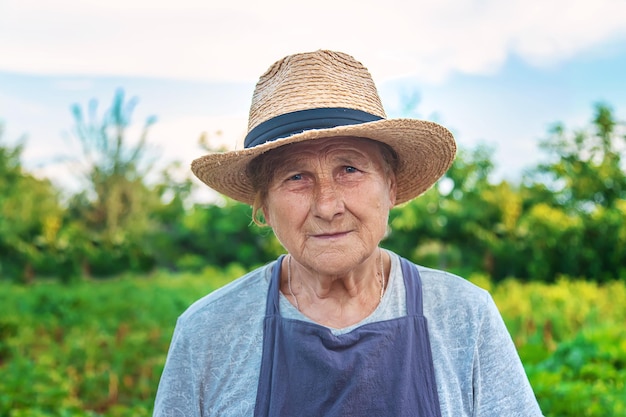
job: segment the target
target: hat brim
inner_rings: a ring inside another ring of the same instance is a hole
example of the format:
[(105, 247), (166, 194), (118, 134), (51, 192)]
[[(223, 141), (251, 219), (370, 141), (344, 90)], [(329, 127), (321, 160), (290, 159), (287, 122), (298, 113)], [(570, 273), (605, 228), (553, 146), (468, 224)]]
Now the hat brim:
[(247, 164), (261, 154), (273, 149), (292, 143), (339, 136), (362, 137), (385, 143), (397, 152), (399, 161), (396, 173), (397, 186), (396, 205), (401, 204), (419, 196), (433, 186), (452, 164), (456, 153), (456, 144), (452, 134), (444, 127), (433, 122), (411, 119), (384, 119), (360, 124), (338, 126), (333, 128), (309, 130), (250, 148), (221, 153), (211, 153), (194, 160), (192, 164), (192, 171), (198, 178), (214, 190), (235, 200), (252, 205), (256, 194), (246, 172)]

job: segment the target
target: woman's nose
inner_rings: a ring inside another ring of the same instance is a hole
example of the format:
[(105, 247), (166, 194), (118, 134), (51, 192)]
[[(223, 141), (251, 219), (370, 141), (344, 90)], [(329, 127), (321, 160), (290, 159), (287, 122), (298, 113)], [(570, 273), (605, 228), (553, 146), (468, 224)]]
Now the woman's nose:
[(313, 211), (315, 215), (328, 221), (332, 220), (335, 216), (343, 213), (345, 209), (343, 198), (340, 188), (330, 179), (324, 179), (318, 182), (313, 197)]

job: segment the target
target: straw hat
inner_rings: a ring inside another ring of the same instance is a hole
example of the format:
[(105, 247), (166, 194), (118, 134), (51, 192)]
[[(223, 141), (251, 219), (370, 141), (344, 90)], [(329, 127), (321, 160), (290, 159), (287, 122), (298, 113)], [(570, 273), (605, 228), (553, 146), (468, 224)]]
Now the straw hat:
[(456, 152), (456, 145), (452, 134), (445, 128), (433, 122), (411, 119), (387, 119), (372, 78), (367, 69), (350, 55), (338, 52), (320, 50), (315, 52), (290, 55), (273, 64), (260, 78), (253, 94), (249, 117), (248, 133), (244, 142), (244, 149), (221, 153), (211, 153), (192, 161), (192, 170), (196, 176), (210, 187), (231, 198), (252, 205), (256, 193), (246, 172), (246, 165), (256, 157), (272, 149), (292, 143), (323, 138), (346, 136), (369, 138), (389, 145), (398, 155), (396, 204), (401, 204), (418, 196), (427, 190), (445, 173), (452, 163)]

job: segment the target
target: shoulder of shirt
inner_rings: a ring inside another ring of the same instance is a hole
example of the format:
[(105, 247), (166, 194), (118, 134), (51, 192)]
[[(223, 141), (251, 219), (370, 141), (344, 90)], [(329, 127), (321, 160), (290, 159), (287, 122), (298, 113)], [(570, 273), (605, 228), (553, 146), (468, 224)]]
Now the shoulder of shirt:
[(448, 290), (463, 291), (470, 296), (474, 296), (479, 298), (490, 297), (488, 292), (482, 288), (479, 287), (464, 278), (449, 272), (417, 265), (421, 277), (424, 285), (428, 286), (430, 289), (439, 287)]
[(477, 286), (464, 278), (446, 271), (427, 267), (410, 262), (416, 266), (420, 274), (425, 303), (442, 307), (456, 308), (463, 307), (467, 309), (480, 309), (489, 308), (493, 304), (493, 300), (489, 292)]
[(490, 294), (485, 290), (457, 275), (448, 272), (430, 268), (418, 266), (422, 283), (424, 306), (424, 314), (435, 327), (442, 326), (441, 321), (466, 323), (467, 328), (478, 328), (485, 318), (495, 316), (498, 310)]
[(214, 320), (221, 315), (227, 315), (232, 317), (236, 317), (238, 313), (245, 314), (250, 314), (258, 308), (262, 308), (263, 314), (266, 303), (266, 299), (269, 282), (270, 271), (276, 261), (274, 261), (254, 270), (197, 300), (190, 306), (185, 311), (179, 318), (179, 323), (192, 322), (199, 320), (204, 320), (208, 315), (210, 320)]

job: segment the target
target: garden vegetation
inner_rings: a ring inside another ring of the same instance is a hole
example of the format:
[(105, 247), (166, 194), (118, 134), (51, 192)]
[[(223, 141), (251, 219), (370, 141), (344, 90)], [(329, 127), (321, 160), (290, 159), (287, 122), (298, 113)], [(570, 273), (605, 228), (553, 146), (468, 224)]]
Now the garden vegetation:
[[(149, 416), (176, 317), (192, 302), (255, 267), (274, 259), (284, 251), (269, 230), (253, 225), (249, 206), (216, 197), (213, 203), (198, 203), (193, 197), (196, 184), (189, 177), (176, 181), (173, 167), (154, 173), (148, 150), (149, 131), (156, 118), (147, 119), (138, 139), (131, 140), (128, 134), (136, 99), (126, 100), (123, 91), (116, 92), (111, 107), (100, 116), (95, 100), (84, 107), (75, 104), (73, 136), (84, 152), (73, 160), (82, 189), (70, 195), (46, 179), (38, 178), (23, 167), (20, 157), (27, 142), (5, 143), (0, 127), (0, 416)], [(492, 292), (522, 359), (545, 416), (626, 416), (626, 161), (626, 125), (618, 120), (608, 103), (595, 104), (588, 126), (571, 130), (557, 122), (546, 134), (536, 161), (517, 182), (494, 179), (493, 149), (485, 145), (461, 150), (455, 163), (439, 184), (417, 199), (391, 210), (389, 234), (382, 244), (416, 263), (457, 272)]]

